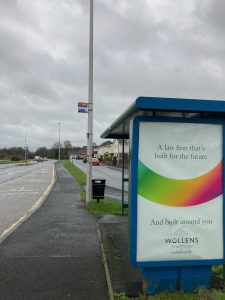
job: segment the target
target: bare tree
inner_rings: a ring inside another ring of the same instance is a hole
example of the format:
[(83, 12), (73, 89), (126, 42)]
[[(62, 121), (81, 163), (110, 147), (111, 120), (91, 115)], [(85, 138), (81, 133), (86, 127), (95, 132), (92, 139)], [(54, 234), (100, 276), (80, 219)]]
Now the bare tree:
[(64, 141), (64, 148), (70, 150), (68, 149), (72, 149), (72, 145), (70, 141), (69, 140), (65, 140), (67, 141)]

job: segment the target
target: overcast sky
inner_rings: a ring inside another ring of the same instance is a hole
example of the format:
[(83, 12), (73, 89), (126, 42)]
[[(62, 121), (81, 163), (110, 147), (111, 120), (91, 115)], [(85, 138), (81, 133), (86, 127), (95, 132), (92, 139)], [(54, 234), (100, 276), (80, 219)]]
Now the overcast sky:
[[(175, 97), (211, 99), (225, 99), (225, 0), (191, 0), (187, 1), (175, 0), (94, 0), (94, 142), (101, 144), (100, 134), (139, 96)], [(26, 133), (29, 147), (33, 150), (41, 146), (51, 147), (58, 139), (58, 121), (61, 125), (61, 140), (70, 140), (73, 146), (86, 145), (87, 115), (77, 113), (77, 101), (87, 101), (88, 90), (89, 0), (0, 0), (0, 121), (0, 147), (24, 146)]]

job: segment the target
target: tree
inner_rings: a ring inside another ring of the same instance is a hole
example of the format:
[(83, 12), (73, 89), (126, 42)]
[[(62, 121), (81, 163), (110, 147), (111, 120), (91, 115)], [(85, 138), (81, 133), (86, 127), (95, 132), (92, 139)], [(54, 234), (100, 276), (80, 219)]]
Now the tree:
[[(58, 149), (59, 147), (59, 142), (55, 142), (52, 147), (54, 149)], [(60, 148), (62, 148), (63, 147), (61, 141), (60, 144)]]
[(64, 141), (64, 148), (67, 149), (72, 149), (72, 145), (70, 141), (69, 140), (65, 140), (67, 141)]
[(49, 157), (49, 150), (45, 147), (40, 147), (35, 151), (35, 155), (43, 157)]
[(70, 158), (69, 157), (72, 152), (72, 145), (70, 141), (69, 140), (65, 140), (67, 141), (64, 141), (64, 146), (63, 153), (66, 158)]
[(18, 158), (18, 160), (23, 158), (24, 156), (24, 148), (20, 147), (12, 147), (10, 148), (4, 148), (0, 149), (0, 159), (7, 159)]

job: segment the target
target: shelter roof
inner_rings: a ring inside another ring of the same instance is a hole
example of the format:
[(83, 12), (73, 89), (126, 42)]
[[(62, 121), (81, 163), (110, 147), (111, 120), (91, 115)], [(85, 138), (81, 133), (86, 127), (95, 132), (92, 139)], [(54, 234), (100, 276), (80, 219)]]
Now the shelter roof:
[(110, 125), (101, 135), (101, 138), (129, 138), (129, 133), (130, 121), (136, 116), (146, 116), (169, 117), (173, 117), (188, 118), (192, 117), (205, 118), (225, 118), (225, 101), (192, 99), (170, 98), (148, 97), (138, 97), (135, 102)]

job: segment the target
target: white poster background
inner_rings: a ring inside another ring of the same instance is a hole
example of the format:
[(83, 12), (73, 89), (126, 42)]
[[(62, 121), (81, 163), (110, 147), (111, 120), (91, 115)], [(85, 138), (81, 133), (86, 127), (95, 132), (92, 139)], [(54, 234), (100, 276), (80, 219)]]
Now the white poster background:
[[(175, 207), (158, 204), (142, 197), (138, 194), (137, 205), (137, 262), (151, 261), (190, 260), (213, 259), (223, 259), (223, 197), (222, 195), (215, 199), (199, 205), (184, 207)], [(172, 123), (168, 122), (141, 122), (139, 129), (139, 158), (147, 167), (160, 175), (176, 179), (190, 179), (203, 175), (215, 167), (222, 160), (222, 126), (217, 124)], [(191, 145), (204, 147), (205, 151), (184, 151), (185, 154), (192, 154), (206, 155), (207, 159), (186, 159), (156, 158), (155, 153), (159, 154), (164, 152), (168, 153), (179, 154), (183, 151), (177, 149), (177, 145), (189, 150)], [(164, 150), (170, 146), (172, 150)], [(187, 224), (193, 222), (197, 224)]]

